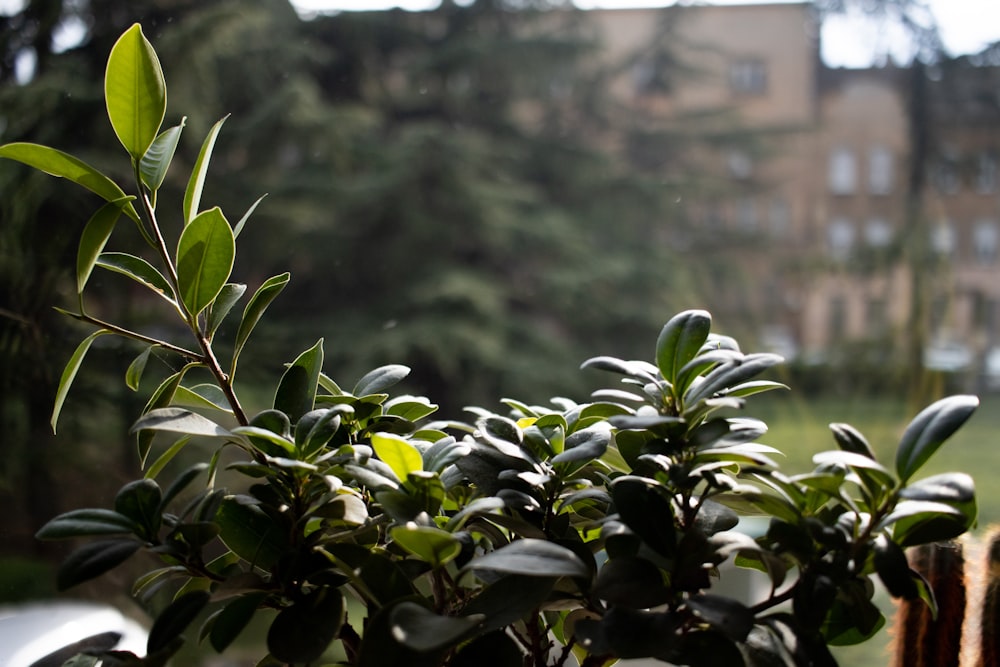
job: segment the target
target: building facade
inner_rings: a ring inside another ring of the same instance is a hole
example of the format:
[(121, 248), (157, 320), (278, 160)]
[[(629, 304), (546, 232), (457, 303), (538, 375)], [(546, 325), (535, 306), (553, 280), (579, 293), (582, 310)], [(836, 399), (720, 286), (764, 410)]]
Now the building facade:
[[(754, 150), (720, 144), (708, 158), (727, 185), (692, 204), (695, 226), (756, 237), (754, 251), (737, 253), (745, 287), (736, 297), (755, 317), (760, 342), (807, 360), (828, 358), (834, 351), (860, 343), (880, 343), (885, 350), (901, 350), (918, 329), (926, 365), (944, 370), (973, 367), (997, 345), (1000, 287), (1000, 61), (989, 53), (919, 69), (892, 65), (860, 70), (826, 68), (819, 58), (818, 20), (811, 5), (802, 3), (591, 11), (588, 20), (607, 57), (625, 58), (630, 49), (639, 55), (613, 86), (617, 97), (664, 119), (731, 111), (741, 131), (756, 137)], [(654, 47), (658, 42), (672, 54), (668, 62)]]

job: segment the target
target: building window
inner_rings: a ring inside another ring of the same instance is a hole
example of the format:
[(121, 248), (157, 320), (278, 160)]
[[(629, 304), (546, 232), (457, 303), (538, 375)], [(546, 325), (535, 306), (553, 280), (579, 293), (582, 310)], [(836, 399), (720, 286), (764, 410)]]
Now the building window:
[(886, 299), (879, 297), (872, 297), (867, 300), (866, 307), (866, 321), (868, 328), (868, 335), (873, 338), (879, 338), (885, 336), (888, 331), (888, 307)]
[(872, 248), (885, 248), (891, 244), (893, 233), (892, 228), (889, 222), (883, 218), (871, 218), (866, 223), (864, 233), (866, 244)]
[(869, 151), (868, 159), (869, 165), (868, 179), (869, 193), (876, 195), (886, 195), (891, 193), (893, 182), (893, 157), (891, 151), (883, 146), (874, 146)]
[(842, 341), (845, 337), (847, 332), (847, 306), (846, 299), (842, 296), (838, 295), (831, 297), (829, 305), (829, 329), (831, 340), (834, 342)]
[(786, 200), (776, 196), (771, 202), (770, 206), (768, 223), (770, 234), (775, 237), (782, 237), (788, 234), (790, 227), (790, 215), (789, 206)]
[(829, 189), (834, 194), (852, 194), (856, 189), (857, 171), (854, 154), (848, 147), (837, 147), (831, 152), (829, 162)]
[(992, 220), (980, 220), (973, 229), (973, 248), (976, 262), (982, 265), (990, 265), (994, 264), (997, 258), (998, 245), (1000, 247), (1000, 233), (996, 222)]
[(998, 168), (996, 155), (990, 152), (983, 152), (978, 156), (975, 187), (977, 192), (981, 194), (990, 194), (995, 191), (997, 183)]
[(727, 165), (730, 176), (735, 179), (742, 180), (748, 179), (752, 175), (753, 167), (753, 163), (749, 154), (741, 150), (731, 150), (727, 156)]
[(735, 210), (737, 227), (742, 231), (747, 232), (753, 232), (757, 230), (757, 215), (756, 204), (753, 198), (745, 197), (737, 200)]
[(732, 92), (744, 95), (759, 95), (765, 93), (767, 89), (767, 69), (765, 63), (758, 59), (742, 59), (731, 63), (729, 70), (729, 81)]
[(832, 220), (828, 228), (828, 247), (831, 258), (837, 261), (844, 261), (849, 258), (855, 241), (855, 228), (853, 224), (848, 218), (838, 217)]
[(931, 231), (930, 241), (932, 250), (939, 255), (945, 257), (950, 257), (954, 254), (957, 244), (957, 239), (954, 225), (949, 221), (945, 220), (938, 223)]
[(933, 168), (932, 177), (934, 184), (939, 191), (944, 194), (954, 194), (958, 192), (960, 183), (957, 157), (952, 153), (947, 153), (935, 163)]

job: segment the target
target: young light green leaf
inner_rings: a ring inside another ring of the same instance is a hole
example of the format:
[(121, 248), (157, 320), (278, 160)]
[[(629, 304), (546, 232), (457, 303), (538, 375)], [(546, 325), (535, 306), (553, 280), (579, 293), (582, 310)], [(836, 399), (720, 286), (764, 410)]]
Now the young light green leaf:
[(174, 404), (225, 412), (232, 415), (232, 409), (222, 389), (216, 384), (205, 383), (191, 387), (179, 386), (174, 397)]
[[(675, 315), (661, 330), (656, 343), (656, 361), (663, 378), (672, 384), (676, 381), (677, 371), (696, 356), (706, 341), (710, 332), (712, 321), (710, 313), (702, 310), (692, 310)], [(680, 387), (677, 395), (683, 394), (687, 387)]]
[(87, 352), (92, 343), (100, 336), (112, 332), (102, 329), (93, 333), (83, 340), (75, 350), (63, 371), (58, 387), (54, 406), (50, 422), (54, 434), (57, 429), (57, 424), (59, 416), (69, 390)]
[[(55, 177), (65, 178), (78, 184), (93, 192), (109, 202), (121, 201), (127, 197), (124, 191), (108, 177), (90, 165), (66, 153), (46, 146), (23, 142), (0, 145), (0, 157), (14, 160), (30, 166)], [(126, 203), (123, 208), (124, 213), (138, 224), (140, 219), (131, 203)]]
[(979, 405), (978, 397), (968, 395), (958, 395), (942, 399), (927, 407), (916, 416), (907, 427), (902, 437), (896, 453), (896, 467), (901, 483), (905, 485), (913, 475), (937, 450), (971, 415)]
[(155, 193), (161, 187), (177, 147), (182, 130), (185, 125), (186, 118), (182, 118), (181, 123), (159, 134), (142, 157), (140, 164), (140, 174), (143, 182), (149, 190)]
[(207, 334), (210, 340), (214, 335), (232, 308), (238, 301), (246, 291), (247, 286), (243, 284), (233, 283), (227, 283), (223, 287), (218, 296), (209, 307), (206, 326)]
[(274, 409), (284, 412), (292, 422), (296, 422), (303, 415), (314, 408), (319, 376), (322, 368), (324, 355), (322, 338), (313, 347), (305, 351), (287, 368), (280, 381), (274, 399)]
[(190, 224), (198, 214), (204, 183), (215, 142), (223, 124), (228, 116), (226, 116), (213, 125), (204, 141), (193, 169), (183, 199), (183, 212), (185, 224)]
[(125, 253), (115, 252), (105, 252), (100, 254), (96, 262), (96, 266), (122, 274), (151, 289), (172, 304), (176, 304), (173, 297), (173, 292), (166, 278), (154, 267), (145, 260), (139, 257)]
[(143, 374), (152, 350), (154, 346), (150, 345), (143, 350), (130, 364), (126, 372), (125, 379), (126, 385), (133, 391), (137, 391)]
[(462, 549), (462, 544), (459, 539), (450, 533), (435, 526), (419, 526), (414, 523), (395, 527), (390, 531), (393, 541), (407, 551), (430, 565), (435, 569), (443, 566), (459, 555)]
[(236, 336), (230, 373), (231, 377), (235, 376), (236, 368), (239, 356), (248, 338), (269, 305), (285, 287), (289, 281), (291, 275), (287, 272), (268, 279), (260, 286), (251, 299), (245, 309)]
[(155, 51), (142, 32), (141, 26), (137, 22), (123, 33), (113, 47), (109, 56), (105, 77), (105, 93), (108, 115), (117, 137), (135, 162), (139, 162), (156, 137), (166, 112), (166, 89), (163, 74)]
[(178, 244), (177, 261), (178, 284), (181, 300), (191, 315), (198, 315), (217, 297), (230, 277), (235, 257), (235, 241), (232, 230), (220, 209), (216, 207), (199, 215), (185, 227)]
[(119, 202), (109, 202), (102, 206), (90, 219), (84, 228), (78, 248), (77, 261), (77, 288), (78, 294), (82, 294), (96, 262), (111, 234), (122, 212), (122, 206), (126, 200)]
[(423, 463), (422, 456), (419, 450), (400, 436), (388, 433), (376, 433), (371, 436), (371, 444), (378, 458), (390, 467), (399, 479), (405, 480), (410, 473), (423, 470)]

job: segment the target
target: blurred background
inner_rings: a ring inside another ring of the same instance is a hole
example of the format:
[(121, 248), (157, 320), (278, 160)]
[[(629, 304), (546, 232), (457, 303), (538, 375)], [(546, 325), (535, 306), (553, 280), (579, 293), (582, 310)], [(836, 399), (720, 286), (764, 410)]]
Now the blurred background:
[[(169, 234), (180, 232), (180, 195), (206, 132), (226, 114), (203, 199), (235, 221), (266, 192), (241, 238), (234, 278), (255, 289), (266, 278), (289, 269), (293, 277), (241, 358), (241, 384), (252, 410), (267, 407), (284, 362), (324, 337), (327, 373), (348, 386), (375, 366), (398, 362), (414, 368), (403, 391), (430, 396), (445, 417), (461, 418), (467, 404), (497, 409), (502, 396), (540, 404), (559, 394), (581, 402), (607, 379), (579, 371), (581, 361), (600, 354), (650, 360), (660, 326), (679, 309), (707, 308), (718, 331), (737, 337), (746, 351), (777, 351), (788, 361), (778, 374), (793, 390), (759, 398), (751, 413), (772, 425), (766, 442), (786, 451), (791, 472), (806, 470), (814, 453), (833, 446), (826, 424), (849, 421), (890, 457), (901, 429), (921, 406), (949, 392), (977, 392), (986, 405), (928, 469), (972, 472), (982, 493), (981, 524), (1000, 520), (1000, 451), (1000, 189), (1000, 20), (972, 0), (950, 2), (949, 22), (917, 0), (818, 0), (811, 2), (587, 8), (542, 0), (478, 0), (401, 9), (312, 0), (0, 0), (0, 142), (33, 141), (69, 151), (128, 184), (130, 169), (105, 117), (102, 80), (107, 55), (118, 34), (138, 20), (160, 56), (168, 86), (167, 126), (186, 120), (186, 128), (157, 210)], [(135, 445), (125, 434), (146, 399), (121, 381), (137, 346), (99, 339), (73, 388), (56, 436), (48, 424), (61, 369), (86, 331), (52, 309), (75, 306), (74, 264), (80, 230), (99, 202), (82, 189), (3, 160), (0, 164), (0, 503), (0, 603), (53, 594), (52, 572), (67, 546), (38, 543), (33, 532), (55, 514), (89, 502), (106, 507), (121, 484), (140, 475)], [(113, 274), (92, 277), (89, 309), (105, 318), (169, 338), (157, 305)], [(131, 580), (122, 572), (79, 594), (124, 595)], [(111, 243), (117, 249), (140, 249), (136, 230), (122, 224)]]

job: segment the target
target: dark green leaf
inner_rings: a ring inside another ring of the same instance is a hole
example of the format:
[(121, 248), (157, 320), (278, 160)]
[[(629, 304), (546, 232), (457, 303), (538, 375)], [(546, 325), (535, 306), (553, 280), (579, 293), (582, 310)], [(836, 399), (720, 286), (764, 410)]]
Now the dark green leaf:
[(125, 381), (127, 386), (133, 391), (137, 391), (146, 366), (154, 346), (150, 345), (143, 350), (130, 364), (126, 372)]
[(272, 567), (283, 554), (287, 546), (287, 542), (282, 532), (282, 526), (268, 515), (251, 499), (244, 496), (229, 496), (224, 499), (215, 518), (221, 529), (220, 537), (227, 547), (246, 561), (264, 569)]
[(540, 578), (521, 573), (508, 575), (491, 584), (471, 601), (464, 609), (464, 613), (481, 615), (484, 619), (484, 630), (499, 630), (533, 613), (549, 596), (555, 582), (555, 578)]
[(37, 539), (63, 539), (90, 536), (134, 533), (137, 527), (135, 523), (128, 517), (113, 510), (101, 509), (77, 509), (62, 514), (50, 520), (36, 534)]
[(142, 479), (128, 483), (117, 493), (114, 504), (115, 511), (129, 518), (144, 529), (143, 537), (148, 540), (152, 540), (159, 530), (161, 519), (160, 510), (162, 495), (159, 485), (151, 479)]
[(868, 442), (860, 432), (849, 424), (841, 423), (833, 423), (829, 426), (837, 443), (841, 450), (865, 456), (873, 460), (876, 459), (875, 453)]
[(663, 576), (658, 568), (649, 561), (635, 556), (620, 556), (608, 560), (599, 571), (593, 591), (594, 595), (612, 605), (620, 605), (636, 609), (652, 608), (665, 603), (669, 600), (671, 593), (664, 584)]
[(902, 437), (896, 453), (896, 469), (902, 483), (906, 484), (913, 475), (955, 431), (962, 426), (980, 404), (976, 396), (958, 395), (939, 400), (919, 413), (907, 427)]
[(56, 581), (58, 590), (62, 591), (101, 575), (119, 565), (132, 556), (142, 546), (138, 541), (118, 539), (93, 542), (89, 543), (75, 550), (62, 564), (57, 573)]
[(182, 408), (172, 407), (155, 409), (148, 412), (133, 425), (130, 432), (135, 433), (145, 430), (172, 432), (195, 436), (222, 437), (231, 437), (232, 433), (210, 420), (198, 414)]
[(877, 537), (873, 546), (873, 562), (876, 572), (890, 594), (895, 597), (901, 597), (905, 599), (912, 599), (918, 597), (918, 588), (904, 552), (902, 548), (882, 534)]
[(223, 287), (218, 296), (210, 306), (207, 317), (206, 332), (209, 338), (212, 338), (232, 308), (238, 301), (246, 291), (247, 286), (243, 284), (231, 283), (227, 283)]
[(562, 576), (579, 577), (589, 576), (589, 569), (571, 550), (548, 541), (537, 539), (527, 538), (514, 541), (503, 547), (475, 559), (466, 566), (467, 569), (486, 570), (516, 574), (525, 574), (537, 577), (558, 577)]
[(171, 303), (175, 303), (172, 289), (167, 281), (160, 272), (145, 260), (129, 254), (116, 252), (103, 252), (98, 258), (95, 265), (127, 276), (139, 283), (151, 289)]
[(245, 225), (257, 207), (267, 195), (262, 195), (252, 204), (240, 219), (234, 226), (234, 237), (238, 238)]
[(378, 393), (398, 383), (408, 375), (410, 371), (408, 367), (400, 365), (387, 365), (373, 370), (364, 375), (357, 383), (351, 393), (359, 397)]
[(182, 119), (180, 124), (170, 128), (159, 134), (142, 157), (140, 164), (140, 172), (142, 180), (148, 189), (154, 193), (161, 187), (177, 147), (182, 130), (185, 124), (186, 119)]
[(147, 652), (153, 654), (172, 644), (196, 618), (206, 606), (210, 599), (210, 595), (207, 591), (196, 590), (184, 594), (172, 601), (164, 610), (159, 613), (150, 630), (147, 643)]
[(732, 641), (741, 642), (745, 640), (754, 624), (754, 614), (747, 606), (736, 600), (718, 595), (700, 594), (690, 597), (687, 603), (693, 613)]
[(77, 292), (82, 294), (95, 264), (111, 234), (117, 221), (121, 215), (125, 200), (105, 204), (92, 216), (84, 228), (78, 248), (76, 272), (77, 284)]
[(324, 357), (322, 338), (313, 347), (305, 351), (287, 368), (280, 381), (275, 395), (273, 408), (285, 413), (292, 422), (296, 422), (300, 417), (313, 409)]
[[(672, 384), (676, 383), (678, 371), (696, 356), (708, 338), (712, 323), (711, 314), (702, 310), (689, 310), (676, 315), (662, 328), (656, 343), (656, 363), (664, 379)], [(677, 393), (682, 394), (685, 388), (680, 387)]]
[(238, 359), (251, 333), (269, 305), (285, 287), (290, 279), (290, 273), (284, 273), (268, 279), (259, 287), (248, 303), (243, 313), (235, 341), (230, 375), (234, 377)]
[(552, 464), (575, 463), (585, 463), (601, 457), (607, 449), (611, 442), (611, 432), (606, 423), (601, 422), (596, 425), (573, 433), (566, 438), (563, 451), (552, 458)]
[(185, 227), (178, 243), (176, 263), (178, 286), (181, 299), (189, 313), (193, 315), (199, 314), (215, 300), (228, 280), (232, 270), (235, 257), (235, 240), (230, 226), (220, 209), (216, 207), (200, 214)]
[(219, 653), (223, 653), (237, 638), (251, 621), (267, 594), (263, 592), (255, 592), (240, 596), (229, 602), (225, 606), (214, 619), (209, 636), (212, 647)]
[(720, 393), (724, 394), (727, 389), (742, 383), (784, 360), (779, 355), (767, 353), (756, 353), (734, 358), (716, 367), (706, 375), (701, 383), (692, 386), (684, 397), (685, 403), (689, 406), (694, 406), (700, 401), (710, 398)]
[(444, 648), (456, 644), (479, 626), (483, 619), (483, 615), (473, 615), (457, 617), (441, 616), (414, 602), (404, 601), (392, 607), (390, 615), (391, 632), (394, 639), (405, 646), (421, 652)]
[(57, 424), (60, 413), (70, 388), (89, 348), (94, 341), (100, 336), (112, 332), (105, 330), (98, 330), (87, 337), (79, 344), (65, 367), (61, 376), (50, 422), (54, 434), (57, 429)]
[(320, 588), (292, 605), (281, 610), (272, 622), (267, 635), (267, 645), (272, 656), (283, 662), (308, 664), (318, 660), (332, 641), (336, 638), (345, 619), (345, 601), (343, 595), (337, 588)]
[(663, 556), (672, 557), (676, 550), (676, 533), (674, 512), (670, 500), (665, 497), (660, 486), (653, 481), (638, 477), (629, 476), (616, 479), (611, 490), (616, 509), (624, 523), (652, 549)]
[(207, 463), (196, 463), (179, 474), (171, 484), (167, 488), (163, 494), (158, 512), (162, 514), (173, 500), (199, 475), (209, 468)]

